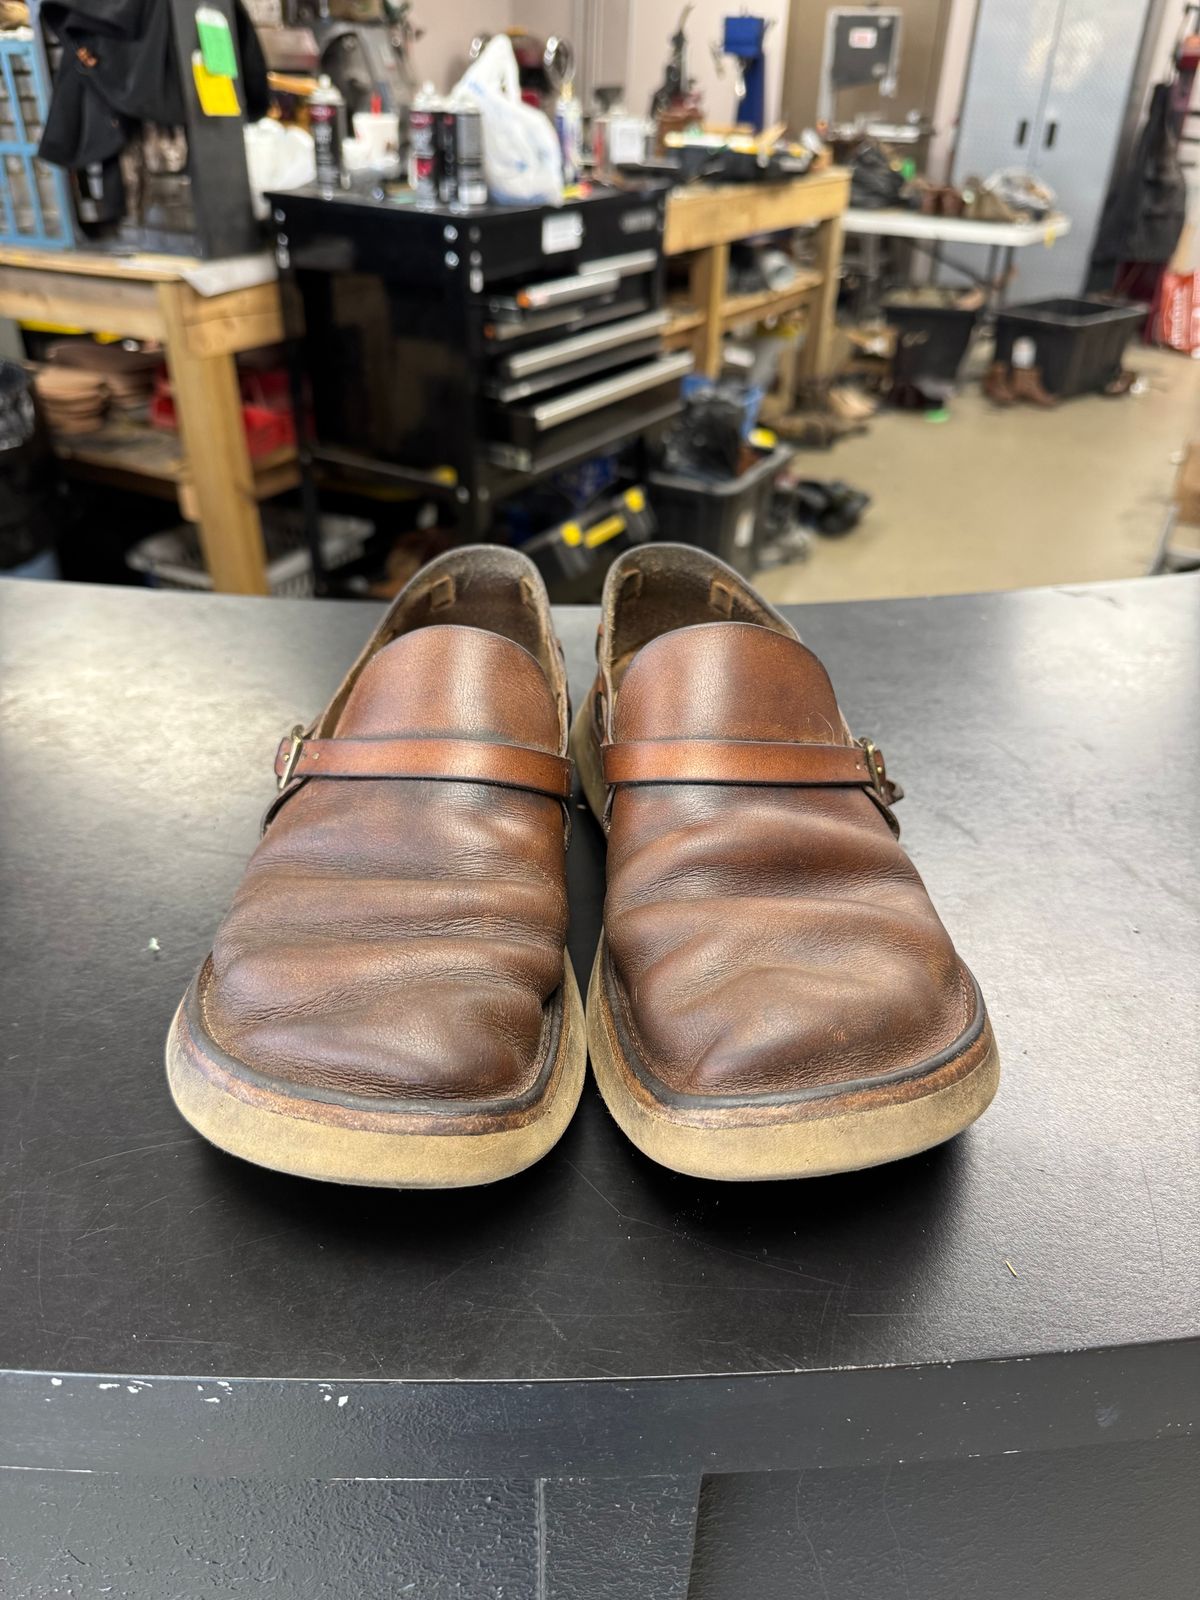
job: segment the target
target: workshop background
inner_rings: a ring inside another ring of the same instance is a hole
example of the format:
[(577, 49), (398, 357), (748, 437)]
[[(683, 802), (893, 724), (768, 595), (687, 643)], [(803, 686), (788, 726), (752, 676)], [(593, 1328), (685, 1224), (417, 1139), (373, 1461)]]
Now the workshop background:
[(870, 598), (1118, 578), (1193, 565), (1200, 467), (1190, 450), (1200, 392), (1200, 202), (1195, 159), (1198, 8), (1166, 0), (919, 0), (862, 8), (765, 3), (742, 15), (714, 0), (677, 8), (644, 0), (446, 0), (224, 0), (125, 5), (9, 2), (0, 13), (0, 300), (6, 452), (0, 462), (0, 570), (26, 576), (254, 593), (385, 596), (450, 543), (482, 538), (520, 545), (539, 563), (556, 600), (594, 601), (612, 558), (638, 540), (689, 539), (731, 560), (778, 600)]

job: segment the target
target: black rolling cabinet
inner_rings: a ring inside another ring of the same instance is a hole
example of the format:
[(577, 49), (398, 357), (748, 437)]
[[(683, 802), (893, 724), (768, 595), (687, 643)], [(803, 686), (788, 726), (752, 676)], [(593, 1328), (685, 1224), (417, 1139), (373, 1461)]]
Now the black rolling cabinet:
[(662, 426), (679, 411), (679, 383), (692, 357), (662, 352), (664, 189), (602, 190), (562, 206), (482, 207), (465, 213), (361, 191), (325, 195), (314, 188), (272, 198), (287, 325), (297, 387), (304, 392), (301, 456), (310, 521), (316, 522), (315, 469), (407, 484), (454, 503), (464, 536), (485, 537), (497, 503), (550, 473)]

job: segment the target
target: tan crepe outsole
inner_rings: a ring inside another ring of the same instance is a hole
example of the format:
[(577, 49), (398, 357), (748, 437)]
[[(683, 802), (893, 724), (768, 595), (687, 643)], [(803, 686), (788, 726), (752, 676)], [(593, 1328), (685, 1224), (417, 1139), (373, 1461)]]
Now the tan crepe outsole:
[[(984, 1112), (996, 1093), (1001, 1066), (990, 1023), (961, 1056), (920, 1077), (820, 1102), (807, 1101), (797, 1106), (675, 1108), (658, 1099), (629, 1065), (613, 1022), (604, 979), (605, 944), (602, 937), (592, 971), (586, 1013), (590, 1060), (606, 1106), (629, 1139), (647, 1156), (670, 1169), (701, 1178), (738, 1181), (790, 1179), (858, 1170), (912, 1156), (958, 1135)], [(581, 706), (572, 731), (572, 751), (590, 807), (598, 817), (603, 815), (605, 787), (588, 724), (590, 697)]]
[[(390, 1113), (338, 1118), (338, 1108), (279, 1093), (260, 1091), (245, 1081), (223, 1086), (219, 1069), (203, 1071), (182, 1044), (185, 1027), (182, 1002), (167, 1037), (166, 1068), (172, 1097), (183, 1117), (206, 1139), (223, 1150), (261, 1166), (297, 1176), (354, 1185), (422, 1189), (484, 1185), (521, 1172), (546, 1154), (561, 1137), (576, 1110), (586, 1071), (586, 1040), (582, 1003), (569, 956), (564, 965), (563, 1018), (555, 1064), (543, 1100), (511, 1128), (468, 1134), (429, 1134), (384, 1128)], [(374, 1123), (369, 1127), (351, 1125), (353, 1121)]]
[[(587, 1005), (588, 1046), (593, 1070), (608, 1109), (629, 1139), (647, 1156), (668, 1168), (700, 1178), (739, 1181), (795, 1179), (857, 1170), (909, 1157), (954, 1137), (979, 1117), (993, 1099), (999, 1080), (999, 1060), (989, 1022), (966, 1055), (976, 1058), (964, 1073), (962, 1061), (953, 1061), (918, 1080), (843, 1098), (855, 1104), (843, 1110), (832, 1096), (829, 1110), (817, 1110), (819, 1103), (806, 1102), (786, 1120), (789, 1108), (763, 1108), (774, 1120), (735, 1122), (734, 1117), (755, 1115), (753, 1110), (727, 1107), (679, 1110), (657, 1100), (629, 1067), (615, 1032), (603, 980), (603, 940), (594, 964)], [(916, 1097), (871, 1104), (871, 1093), (893, 1095), (920, 1084)]]

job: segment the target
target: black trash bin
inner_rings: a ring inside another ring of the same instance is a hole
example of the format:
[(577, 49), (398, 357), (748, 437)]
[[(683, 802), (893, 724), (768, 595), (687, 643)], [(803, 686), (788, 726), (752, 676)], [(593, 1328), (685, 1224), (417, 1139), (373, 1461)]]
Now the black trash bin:
[(658, 525), (658, 540), (686, 543), (708, 550), (747, 576), (753, 573), (766, 507), (776, 478), (795, 453), (788, 444), (763, 452), (760, 458), (738, 476), (725, 479), (712, 479), (686, 474), (651, 471), (646, 480), (649, 499)]
[(1039, 367), (1044, 389), (1060, 399), (1101, 391), (1119, 373), (1128, 342), (1147, 315), (1146, 305), (1134, 302), (1115, 303), (1102, 299), (1058, 297), (1002, 309), (996, 319), (996, 360), (1011, 365), (1015, 343), (1020, 339), (1031, 340), (1034, 348), (1022, 365)]
[(962, 307), (960, 294), (955, 291), (927, 288), (911, 290), (898, 290), (884, 298), (883, 307), (887, 322), (896, 329), (897, 339), (892, 373), (896, 383), (918, 384), (921, 378), (945, 384), (955, 383), (979, 315), (979, 307)]

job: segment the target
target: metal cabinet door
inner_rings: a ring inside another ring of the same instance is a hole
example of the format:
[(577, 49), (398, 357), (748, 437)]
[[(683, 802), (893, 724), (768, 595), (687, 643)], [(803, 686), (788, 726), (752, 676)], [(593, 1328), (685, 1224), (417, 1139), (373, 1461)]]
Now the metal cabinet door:
[[(952, 180), (960, 186), (970, 177), (984, 178), (1002, 168), (1030, 166), (1037, 145), (1050, 83), (1051, 65), (1066, 0), (980, 0), (955, 145)], [(939, 275), (945, 283), (963, 284), (963, 273), (953, 270), (954, 263), (981, 278), (989, 263), (986, 246), (946, 246), (940, 253), (947, 270)], [(1017, 266), (1022, 266), (1022, 253), (1018, 253)]]
[(1018, 278), (1013, 293), (1022, 300), (1055, 295), (1075, 295), (1082, 292), (1111, 173), (1147, 13), (1147, 0), (1065, 0), (1044, 108), (1035, 131), (1036, 145), (1029, 165), (1057, 194), (1059, 208), (1072, 219), (1072, 232), (1049, 250), (1035, 247), (1017, 253)]
[(1050, 69), (1066, 0), (980, 0), (952, 167), (956, 184), (972, 176), (985, 177), (1003, 167), (1029, 165), (1049, 89)]

